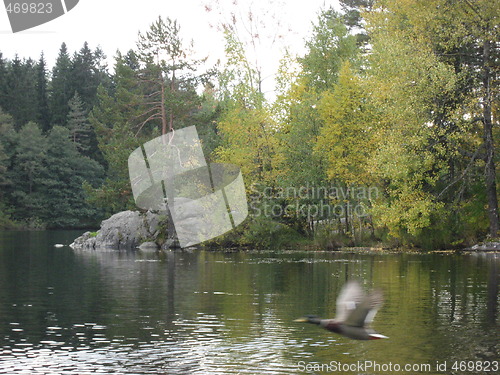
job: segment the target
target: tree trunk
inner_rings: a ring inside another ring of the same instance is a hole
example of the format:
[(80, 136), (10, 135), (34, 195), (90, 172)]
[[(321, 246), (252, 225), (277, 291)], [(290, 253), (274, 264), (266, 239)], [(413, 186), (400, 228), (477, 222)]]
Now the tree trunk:
[[(175, 176), (173, 175), (167, 169), (166, 173), (167, 179), (163, 183), (164, 195), (168, 205), (167, 239), (168, 247), (173, 248), (177, 247), (177, 238), (173, 219), (175, 215), (175, 192), (174, 185)], [(162, 135), (165, 136), (168, 131), (173, 132), (173, 122), (172, 109), (170, 109), (170, 114), (169, 119), (167, 119), (166, 104), (166, 96), (165, 92), (166, 88), (163, 73), (160, 75), (161, 81), (161, 109), (162, 131)], [(169, 145), (172, 140), (173, 133), (170, 133), (169, 138)], [(166, 142), (165, 137), (163, 142)]]
[(499, 227), (498, 208), (498, 203), (496, 185), (496, 169), (494, 157), (495, 155), (492, 128), (493, 128), (491, 102), (491, 84), (490, 57), (490, 41), (485, 39), (483, 47), (483, 86), (484, 91), (483, 104), (484, 143), (485, 151), (485, 183), (487, 197), (490, 235), (496, 238)]
[[(170, 84), (170, 94), (173, 94), (175, 91), (175, 69), (173, 69), (172, 72), (172, 76)], [(173, 131), (174, 120), (173, 105), (171, 109), (170, 108), (169, 121), (169, 125), (170, 131)], [(174, 61), (174, 65), (175, 67), (175, 63)]]
[(162, 135), (165, 136), (167, 132), (167, 127), (166, 110), (165, 105), (166, 107), (165, 89), (165, 85), (163, 77), (163, 74), (160, 74), (161, 90), (161, 109), (162, 129)]

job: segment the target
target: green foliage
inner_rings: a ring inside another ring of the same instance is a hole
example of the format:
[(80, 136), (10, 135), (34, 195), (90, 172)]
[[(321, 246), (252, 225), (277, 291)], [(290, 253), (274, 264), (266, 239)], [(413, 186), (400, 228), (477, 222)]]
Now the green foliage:
[(84, 182), (95, 186), (100, 183), (103, 173), (102, 167), (95, 161), (78, 153), (75, 143), (71, 139), (71, 134), (66, 128), (55, 126), (50, 132), (47, 139), (49, 146), (46, 153), (46, 172), (40, 188), (41, 192), (45, 198), (44, 205), (45, 212), (42, 220), (50, 227), (76, 227), (80, 225), (92, 225), (100, 213), (98, 209), (92, 208), (87, 204), (85, 194), (82, 187)]
[[(463, 230), (471, 220), (465, 207), (471, 207), (471, 199), (480, 205), (484, 203), (484, 199), (474, 192), (478, 184), (470, 177), (477, 176), (476, 162), (481, 143), (481, 136), (477, 127), (477, 113), (473, 103), (476, 99), (467, 96), (479, 94), (481, 90), (470, 88), (464, 92), (464, 82), (475, 80), (463, 78), (475, 74), (477, 68), (470, 69), (471, 60), (467, 62), (468, 44), (482, 33), (471, 22), (471, 14), (466, 5), (451, 5), (443, 1), (376, 1), (374, 11), (366, 14), (372, 46), (370, 77), (367, 82), (373, 95), (371, 99), (376, 106), (383, 109), (383, 126), (379, 127), (377, 151), (372, 156), (372, 170), (384, 189), (385, 196), (374, 204), (374, 221), (380, 221), (388, 228), (391, 235), (419, 246), (433, 247), (451, 242), (451, 238), (463, 236)], [(458, 65), (454, 57), (458, 48), (465, 57)], [(484, 231), (484, 227), (477, 226), (475, 230), (476, 236)], [(473, 220), (478, 224), (484, 221), (476, 216)]]
[(62, 44), (54, 67), (52, 71), (51, 90), (49, 105), (53, 125), (58, 125), (65, 126), (67, 121), (67, 117), (70, 110), (69, 103), (77, 91), (83, 103), (84, 108), (88, 113), (96, 102), (97, 89), (99, 85), (109, 86), (109, 80), (105, 67), (102, 62), (105, 57), (99, 48), (94, 51), (90, 50), (89, 45), (85, 42), (81, 50), (74, 54), (73, 58), (70, 57), (69, 52), (65, 43)]
[(306, 55), (299, 60), (303, 68), (303, 73), (308, 79), (308, 84), (319, 92), (330, 89), (336, 83), (339, 70), (343, 62), (349, 59), (353, 64), (356, 60), (359, 49), (356, 42), (356, 37), (349, 33), (348, 27), (345, 24), (342, 15), (331, 8), (321, 11), (318, 18), (318, 22), (314, 25), (312, 38), (306, 44), (308, 51)]
[(235, 164), (240, 167), (247, 186), (259, 182), (273, 183), (275, 168), (277, 162), (276, 149), (276, 138), (273, 136), (275, 132), (272, 120), (267, 110), (263, 108), (259, 109), (243, 108), (238, 102), (227, 106), (225, 111), (218, 123), (218, 130), (222, 137), (222, 143), (214, 152), (216, 161)]
[(231, 30), (227, 29), (224, 31), (225, 43), (225, 50), (227, 61), (222, 71), (218, 75), (221, 99), (225, 101), (234, 101), (245, 107), (254, 108), (261, 108), (264, 102), (264, 96), (261, 90), (261, 79), (259, 69), (251, 63), (243, 44)]
[(320, 185), (326, 177), (321, 157), (313, 152), (320, 130), (323, 124), (316, 108), (318, 101), (316, 92), (309, 90), (306, 79), (298, 79), (283, 96), (278, 99), (277, 105), (284, 108), (281, 127), (282, 131), (280, 135), (280, 150), (282, 161), (279, 167), (282, 172), (279, 177), (280, 184), (285, 187), (292, 186), (301, 187), (308, 183)]
[(31, 122), (21, 128), (18, 134), (18, 139), (13, 157), (12, 168), (10, 174), (12, 182), (9, 200), (11, 205), (16, 207), (15, 219), (33, 221), (41, 220), (44, 216), (44, 203), (45, 197), (41, 191), (41, 189), (46, 173), (47, 164), (46, 161), (48, 144), (39, 127), (35, 123)]
[(301, 241), (303, 237), (295, 230), (284, 224), (266, 217), (254, 217), (249, 219), (242, 237), (243, 243), (251, 244), (257, 248), (268, 249), (280, 249), (297, 243)]
[[(305, 56), (298, 59), (300, 70), (293, 73), (294, 64), (286, 59), (279, 72), (278, 81), (280, 93), (274, 107), (277, 117), (280, 121), (279, 146), (280, 160), (278, 180), (278, 186), (298, 190), (307, 186), (326, 187), (332, 184), (333, 173), (328, 177), (328, 163), (318, 142), (329, 132), (325, 129), (329, 102), (324, 98), (330, 95), (339, 78), (339, 72), (344, 62), (358, 65), (359, 50), (356, 44), (356, 38), (350, 34), (342, 16), (331, 8), (320, 13), (311, 38), (307, 43), (308, 50)], [(302, 232), (312, 234), (314, 230), (314, 222), (325, 217), (308, 217), (299, 213), (293, 218), (283, 218), (296, 223)], [(321, 201), (316, 198), (306, 197), (289, 199), (284, 203), (314, 205), (320, 205)], [(327, 140), (323, 144), (325, 151), (331, 147)]]
[[(205, 121), (212, 122), (210, 111), (205, 111), (206, 118), (201, 115), (197, 117), (197, 106), (201, 101), (195, 90), (200, 77), (193, 74), (199, 63), (189, 55), (189, 50), (183, 46), (178, 23), (170, 18), (160, 18), (150, 26), (146, 33), (140, 33), (136, 51), (129, 51), (125, 56), (119, 53), (116, 59), (115, 72), (113, 77), (114, 91), (102, 86), (98, 88), (96, 104), (88, 118), (97, 136), (98, 144), (107, 168), (106, 178), (103, 184), (96, 189), (86, 186), (90, 203), (99, 206), (109, 215), (122, 210), (135, 208), (129, 180), (128, 165), (128, 158), (131, 152), (145, 142), (172, 129), (178, 129), (196, 122), (206, 130), (209, 125)], [(206, 139), (210, 139), (210, 133), (205, 131)]]
[[(344, 247), (350, 247), (355, 246), (352, 236), (347, 233), (338, 230), (338, 226), (332, 223), (329, 223), (318, 226), (314, 233), (314, 244), (319, 247), (325, 249), (332, 250)], [(366, 246), (366, 241), (362, 244)]]
[(200, 103), (199, 111), (194, 114), (192, 121), (196, 128), (202, 144), (203, 151), (207, 161), (212, 161), (211, 158), (213, 156), (214, 152), (220, 145), (221, 141), (217, 127), (217, 120), (220, 118), (222, 110), (222, 106), (215, 96), (215, 91), (212, 84), (207, 84), (201, 98)]
[[(11, 227), (13, 224), (10, 218), (7, 207), (5, 203), (6, 199), (5, 192), (8, 187), (11, 183), (11, 179), (7, 176), (7, 172), (9, 164), (9, 159), (4, 149), (4, 143), (0, 142), (0, 229), (5, 228)], [(1, 142), (4, 131), (2, 124), (0, 123), (0, 140)]]
[(12, 60), (3, 59), (0, 52), (0, 107), (12, 117), (17, 131), (29, 121), (38, 123), (44, 133), (48, 133), (53, 125), (66, 125), (67, 116), (70, 109), (69, 102), (77, 91), (80, 96), (84, 108), (88, 113), (94, 104), (98, 85), (103, 84), (109, 87), (110, 81), (103, 61), (105, 57), (99, 49), (91, 51), (86, 42), (82, 49), (71, 57), (65, 44), (63, 42), (49, 81), (44, 53), (42, 53), (38, 61), (34, 62), (31, 58), (22, 59), (17, 56)]
[(150, 122), (154, 125), (159, 122), (162, 134), (174, 129), (174, 121), (177, 128), (185, 126), (184, 122), (190, 118), (190, 113), (199, 102), (195, 89), (197, 83), (201, 80), (203, 75), (195, 74), (201, 62), (192, 58), (192, 51), (184, 45), (180, 32), (180, 27), (177, 21), (169, 18), (163, 19), (159, 17), (157, 21), (151, 24), (149, 30), (145, 33), (139, 33), (137, 45), (137, 55), (140, 68), (136, 77), (144, 90), (143, 109), (138, 127), (139, 131)]
[(223, 110), (217, 124), (217, 130), (222, 139), (220, 145), (215, 149), (213, 157), (216, 161), (235, 164), (241, 168), (247, 186), (256, 183), (265, 182), (269, 184), (273, 183), (279, 158), (277, 151), (277, 139), (275, 135), (277, 131), (277, 127), (258, 84), (259, 80), (258, 71), (251, 66), (240, 42), (230, 33), (226, 30), (226, 52), (228, 61), (224, 69), (219, 76), (221, 97), (224, 101)]
[(1, 201), (0, 202), (0, 229), (4, 230), (7, 229), (16, 229), (18, 226), (18, 224), (12, 220), (11, 215), (10, 209)]
[(7, 92), (7, 83), (8, 67), (7, 62), (3, 57), (3, 55), (0, 51), (0, 108), (7, 108), (8, 104), (9, 104)]
[(133, 119), (137, 111), (128, 103), (134, 92), (127, 90), (135, 84), (128, 77), (131, 69), (118, 60), (117, 64), (116, 87), (115, 99), (101, 86), (98, 91), (98, 102), (90, 116), (90, 121), (97, 135), (100, 150), (106, 162), (107, 170), (104, 184), (94, 190), (88, 185), (84, 185), (89, 197), (89, 203), (102, 208), (108, 216), (120, 211), (134, 207), (129, 180), (127, 160), (131, 152), (140, 145), (140, 140), (135, 138), (132, 130), (133, 124), (129, 124), (129, 119)]
[(338, 81), (334, 86), (333, 90), (325, 92), (318, 106), (318, 110), (324, 123), (315, 146), (315, 151), (324, 156), (326, 160), (326, 172), (330, 180), (340, 180), (349, 185), (362, 185), (371, 182), (368, 166), (369, 160), (375, 148), (374, 133), (378, 125), (376, 113), (361, 85), (361, 78), (355, 75), (347, 61), (340, 70)]
[[(95, 161), (79, 154), (75, 144), (71, 141), (69, 130), (55, 126), (46, 137), (37, 124), (30, 122), (15, 133), (10, 117), (0, 114), (0, 173), (0, 183), (2, 187), (2, 194), (0, 195), (1, 219), (3, 226), (13, 226), (14, 221), (27, 228), (52, 227), (75, 227), (89, 225), (94, 225), (99, 213), (97, 209), (92, 209), (86, 202), (82, 185), (84, 181), (94, 185), (99, 183), (103, 173), (102, 167)], [(10, 152), (3, 151), (8, 145)]]
[(374, 0), (341, 0), (339, 1), (343, 11), (343, 17), (345, 21), (346, 26), (348, 26), (351, 31), (356, 31), (355, 37), (356, 35), (358, 45), (363, 46), (367, 44), (369, 40), (369, 36), (363, 28), (363, 19), (361, 15), (361, 12), (366, 9), (369, 9), (373, 6)]
[(305, 239), (302, 235), (292, 228), (276, 220), (262, 216), (254, 216), (250, 215), (242, 224), (231, 231), (224, 234), (203, 244), (205, 246), (209, 248), (228, 248), (241, 246), (249, 248), (262, 249), (281, 249), (295, 245), (304, 241)]

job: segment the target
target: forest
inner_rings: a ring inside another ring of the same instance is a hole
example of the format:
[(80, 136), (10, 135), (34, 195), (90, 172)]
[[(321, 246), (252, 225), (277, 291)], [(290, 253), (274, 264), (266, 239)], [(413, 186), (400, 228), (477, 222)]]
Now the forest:
[(127, 166), (128, 155), (146, 141), (172, 130), (196, 124), (207, 160), (239, 165), (247, 188), (250, 216), (232, 233), (212, 241), (212, 245), (270, 247), (311, 243), (326, 248), (350, 246), (414, 247), (428, 249), (463, 247), (498, 235), (497, 148), (499, 141), (499, 0), (341, 0), (342, 11), (326, 8), (319, 10), (310, 35), (304, 36), (306, 53), (298, 57), (283, 50), (272, 99), (262, 92), (262, 68), (250, 53), (251, 47), (265, 35), (248, 26), (256, 20), (250, 13), (220, 23), (225, 42), (225, 56), (215, 68), (196, 58), (191, 46), (183, 40), (180, 23), (162, 14), (146, 31), (139, 32), (136, 49), (116, 53), (113, 66), (108, 68), (103, 50), (90, 48), (87, 43), (73, 53), (62, 43), (54, 67), (47, 67), (43, 54), (38, 59), (0, 56), (0, 228), (93, 228), (110, 215), (126, 209), (137, 210), (132, 195)]

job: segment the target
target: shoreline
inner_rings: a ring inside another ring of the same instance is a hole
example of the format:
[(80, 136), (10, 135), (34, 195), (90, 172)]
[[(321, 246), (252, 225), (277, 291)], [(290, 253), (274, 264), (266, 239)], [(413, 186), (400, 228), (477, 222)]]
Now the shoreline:
[[(232, 251), (263, 250), (278, 250), (319, 251), (355, 253), (383, 253), (392, 254), (396, 253), (417, 254), (439, 253), (444, 254), (463, 254), (486, 253), (500, 253), (500, 241), (484, 241), (469, 247), (458, 248), (430, 249), (424, 249), (413, 247), (391, 247), (380, 244), (380, 246), (345, 246), (333, 248), (325, 248), (313, 243), (313, 240), (305, 241), (288, 244), (280, 249), (276, 248), (256, 248), (250, 244), (246, 245), (230, 246), (226, 247), (210, 244), (205, 244), (191, 247), (193, 248), (211, 251)], [(30, 232), (53, 231), (88, 231), (92, 229), (97, 230), (99, 228), (94, 227), (92, 228), (55, 228), (51, 229), (35, 228), (18, 228), (0, 229), (0, 231), (9, 232)], [(131, 249), (139, 249), (139, 246)], [(114, 251), (120, 249), (110, 249)]]

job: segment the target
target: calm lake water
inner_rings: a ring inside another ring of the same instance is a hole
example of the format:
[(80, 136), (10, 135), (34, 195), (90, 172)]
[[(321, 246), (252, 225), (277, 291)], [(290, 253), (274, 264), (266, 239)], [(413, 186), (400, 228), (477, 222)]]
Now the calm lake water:
[[(407, 374), (460, 374), (499, 373), (499, 307), (500, 254), (387, 254), (314, 251), (230, 251), (226, 252), (184, 251), (162, 253), (150, 252), (90, 252), (54, 247), (55, 243), (68, 244), (82, 232), (0, 232), (0, 374), (312, 374), (385, 374), (398, 369)], [(362, 279), (366, 288), (378, 287), (384, 290), (386, 301), (372, 325), (380, 333), (389, 336), (388, 340), (354, 341), (328, 332), (310, 324), (293, 323), (294, 319), (306, 314), (334, 317), (336, 296), (343, 284), (350, 278)]]

